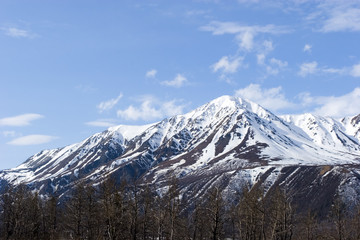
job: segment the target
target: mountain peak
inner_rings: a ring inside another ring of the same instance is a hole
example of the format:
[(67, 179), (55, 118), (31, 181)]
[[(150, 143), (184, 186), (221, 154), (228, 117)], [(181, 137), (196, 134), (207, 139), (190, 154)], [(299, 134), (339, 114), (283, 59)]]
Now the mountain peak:
[(232, 106), (238, 102), (239, 98), (237, 98), (233, 96), (227, 95), (223, 95), (209, 102), (208, 104), (214, 104), (225, 107), (228, 106)]
[(46, 192), (62, 188), (64, 192), (71, 187), (72, 182), (78, 179), (86, 179), (87, 181), (98, 182), (108, 175), (114, 174), (126, 178), (133, 178), (135, 173), (142, 175), (143, 180), (152, 182), (161, 181), (171, 172), (183, 176), (189, 175), (202, 176), (210, 172), (227, 171), (234, 171), (238, 169), (247, 169), (266, 166), (262, 171), (271, 166), (288, 165), (313, 165), (358, 164), (360, 157), (360, 130), (350, 124), (352, 117), (348, 120), (349, 128), (345, 123), (339, 122), (334, 119), (307, 114), (280, 118), (254, 102), (234, 96), (225, 95), (215, 99), (186, 114), (174, 116), (153, 124), (140, 126), (132, 126), (120, 125), (94, 135), (79, 143), (62, 148), (46, 151), (36, 154), (18, 168), (0, 172), (0, 179), (12, 183), (36, 183), (36, 187)]
[(246, 112), (244, 111), (252, 112), (259, 115), (261, 117), (269, 116), (270, 112), (261, 106), (247, 99), (244, 99), (239, 97), (227, 95), (225, 95), (215, 99), (204, 105), (203, 105), (191, 112), (189, 114), (193, 116), (200, 112), (204, 112), (211, 113), (215, 115), (220, 112), (222, 112), (225, 114), (229, 114), (229, 112), (241, 111)]
[(247, 99), (244, 99), (240, 97), (227, 95), (223, 95), (223, 96), (217, 98), (209, 102), (208, 104), (214, 104), (223, 107), (233, 107), (252, 108), (258, 108), (259, 105)]

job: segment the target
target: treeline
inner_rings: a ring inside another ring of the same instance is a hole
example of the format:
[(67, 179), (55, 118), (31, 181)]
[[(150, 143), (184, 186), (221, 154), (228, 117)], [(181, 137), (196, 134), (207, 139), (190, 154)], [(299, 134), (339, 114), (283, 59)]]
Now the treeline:
[(44, 239), (48, 240), (57, 239), (116, 239), (133, 240), (140, 239), (167, 240), (184, 239), (203, 240), (231, 239), (262, 240), (274, 239), (279, 240), (304, 239), (360, 239), (360, 212), (357, 208), (350, 212), (340, 200), (335, 200), (328, 217), (320, 220), (310, 210), (299, 215), (292, 203), (291, 196), (279, 188), (273, 190), (264, 196), (262, 189), (254, 188), (250, 191), (246, 188), (238, 195), (239, 201), (232, 201), (224, 200), (222, 191), (216, 187), (210, 188), (202, 198), (191, 201), (180, 197), (176, 179), (170, 181), (168, 191), (160, 196), (149, 186), (138, 186), (134, 184), (116, 184), (110, 179), (95, 187), (81, 183), (77, 184), (70, 196), (60, 202), (57, 196), (42, 198), (35, 192), (31, 192), (26, 186), (22, 185), (15, 188), (10, 186), (1, 196), (0, 239)]

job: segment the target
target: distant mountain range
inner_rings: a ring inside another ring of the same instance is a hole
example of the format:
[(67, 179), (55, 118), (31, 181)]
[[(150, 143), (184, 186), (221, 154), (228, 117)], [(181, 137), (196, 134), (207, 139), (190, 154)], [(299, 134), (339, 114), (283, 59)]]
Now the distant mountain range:
[(10, 183), (15, 184), (24, 183), (44, 194), (55, 193), (64, 194), (80, 180), (95, 184), (100, 182), (110, 175), (119, 180), (125, 179), (129, 181), (135, 180), (140, 184), (145, 183), (155, 185), (159, 192), (166, 190), (168, 179), (174, 176), (178, 178), (181, 191), (184, 196), (191, 199), (202, 195), (206, 189), (215, 184), (221, 187), (229, 196), (245, 185), (252, 186), (256, 184), (261, 185), (265, 192), (275, 186), (287, 187), (300, 207), (307, 202), (316, 207), (328, 208), (334, 195), (339, 195), (346, 199), (358, 199), (360, 195), (360, 115), (338, 119), (310, 114), (277, 116), (256, 103), (236, 97), (222, 96), (188, 113), (167, 118), (157, 123), (141, 126), (129, 126), (121, 125), (93, 135), (81, 142), (61, 148), (42, 151), (31, 157), (18, 167), (0, 172), (1, 186)]

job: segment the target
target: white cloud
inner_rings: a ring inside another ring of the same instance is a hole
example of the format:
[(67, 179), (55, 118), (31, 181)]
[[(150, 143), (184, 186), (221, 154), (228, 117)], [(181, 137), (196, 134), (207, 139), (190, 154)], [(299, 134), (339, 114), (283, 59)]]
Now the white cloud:
[(270, 63), (279, 67), (280, 68), (282, 68), (287, 67), (288, 63), (286, 61), (282, 61), (278, 59), (274, 58), (271, 58), (270, 61)]
[[(337, 68), (331, 68), (324, 66), (318, 66), (318, 63), (315, 61), (311, 62), (304, 63), (300, 65), (300, 69), (298, 73), (300, 76), (305, 77), (308, 75), (313, 74), (331, 74), (346, 75), (350, 75), (356, 77), (356, 76), (360, 76), (360, 63), (359, 65), (355, 65), (350, 69), (349, 67)], [(358, 70), (359, 72), (356, 71)]]
[(240, 49), (241, 48), (242, 48), (248, 51), (252, 50), (254, 43), (254, 33), (250, 31), (244, 31), (236, 36), (236, 38), (239, 42)]
[(274, 47), (272, 41), (266, 40), (265, 40), (259, 48), (258, 51), (259, 53), (256, 55), (257, 59), (257, 64), (262, 65), (266, 64), (265, 63), (266, 56), (272, 51), (274, 50)]
[(345, 68), (338, 69), (336, 68), (324, 68), (320, 69), (320, 70), (325, 73), (336, 74), (342, 74), (349, 73), (347, 69)]
[(350, 7), (346, 9), (344, 9), (341, 7), (335, 7), (335, 9), (330, 10), (329, 17), (324, 22), (321, 31), (326, 32), (351, 31), (360, 31), (360, 8), (356, 8)]
[(2, 29), (5, 33), (5, 35), (16, 38), (33, 38), (37, 36), (38, 35), (29, 32), (29, 31), (13, 27), (10, 27), (6, 28), (2, 28)]
[(259, 65), (263, 65), (265, 61), (265, 57), (266, 58), (265, 54), (257, 54), (257, 62)]
[(260, 65), (264, 66), (268, 75), (276, 75), (283, 69), (288, 65), (287, 61), (283, 61), (275, 58), (271, 58), (269, 61), (269, 63), (265, 63), (265, 58), (267, 57), (263, 54), (258, 54), (257, 57), (257, 63)]
[(118, 110), (117, 115), (119, 115), (117, 116), (126, 120), (139, 120), (139, 119), (143, 120), (147, 120), (160, 119), (162, 115), (159, 110), (154, 108), (150, 103), (146, 102), (143, 102), (140, 107), (135, 107), (131, 104), (127, 109), (123, 110)]
[(87, 122), (85, 124), (90, 126), (99, 127), (109, 127), (116, 126), (115, 120), (111, 119), (99, 119), (99, 120)]
[(146, 96), (139, 99), (141, 105), (137, 106), (130, 105), (127, 109), (122, 110), (118, 110), (117, 115), (121, 118), (134, 121), (138, 120), (151, 121), (155, 120), (159, 120), (165, 117), (176, 115), (182, 113), (185, 106), (186, 105), (180, 104), (179, 105), (177, 100), (165, 101), (161, 101), (151, 96)]
[(7, 144), (14, 145), (22, 146), (31, 145), (37, 145), (47, 143), (56, 139), (57, 139), (57, 137), (45, 135), (28, 135), (26, 136), (20, 137), (13, 140), (7, 143)]
[[(360, 31), (360, 0), (326, 0), (322, 1), (306, 0), (294, 0), (290, 1), (272, 0), (263, 1), (253, 0), (238, 0), (239, 3), (261, 3), (261, 7), (274, 7), (279, 8), (287, 12), (305, 12), (304, 9), (311, 9), (311, 11), (306, 18), (311, 26), (318, 25), (317, 29), (323, 32), (355, 31)], [(311, 8), (309, 8), (309, 3), (311, 4)]]
[(25, 126), (30, 125), (30, 122), (44, 117), (45, 116), (38, 114), (31, 113), (27, 114), (24, 114), (12, 117), (9, 117), (0, 119), (0, 126)]
[(200, 28), (200, 30), (212, 32), (213, 35), (218, 35), (231, 34), (235, 35), (235, 39), (239, 42), (239, 47), (244, 50), (251, 51), (254, 47), (254, 39), (256, 35), (261, 34), (281, 34), (290, 32), (286, 27), (274, 25), (270, 24), (262, 26), (256, 25), (242, 25), (238, 23), (234, 22), (228, 22), (212, 21), (207, 25)]
[(120, 93), (118, 97), (111, 99), (107, 101), (101, 102), (101, 103), (97, 105), (97, 109), (98, 108), (100, 113), (104, 111), (106, 111), (112, 109), (119, 101), (123, 96), (124, 95)]
[(318, 25), (317, 30), (326, 33), (330, 32), (353, 31), (360, 31), (360, 2), (357, 0), (348, 0), (344, 1), (338, 0), (329, 0), (325, 1), (312, 1), (316, 4), (312, 8), (313, 10), (306, 18), (311, 25)]
[(262, 45), (263, 45), (263, 51), (266, 55), (267, 54), (275, 49), (274, 48), (272, 41), (266, 40), (265, 40)]
[(207, 25), (200, 28), (200, 29), (204, 31), (208, 31), (212, 32), (213, 35), (234, 34), (241, 34), (247, 32), (251, 32), (255, 34), (259, 33), (280, 34), (284, 33), (288, 33), (289, 31), (286, 27), (273, 25), (273, 24), (264, 25), (264, 26), (255, 25), (249, 26), (251, 25), (242, 25), (235, 22), (228, 22), (212, 21)]
[(257, 103), (264, 107), (273, 111), (276, 111), (284, 109), (294, 108), (295, 104), (286, 99), (281, 87), (271, 88), (267, 89), (261, 88), (261, 86), (257, 84), (251, 84), (246, 87), (235, 91), (235, 96), (242, 97), (240, 98), (248, 99)]
[(310, 53), (312, 49), (312, 46), (308, 44), (305, 44), (304, 48), (303, 49), (304, 52), (309, 52)]
[(277, 75), (279, 72), (279, 68), (273, 67), (269, 65), (267, 66), (266, 67), (266, 73), (269, 75)]
[(354, 77), (360, 77), (360, 64), (355, 64), (357, 65), (353, 65), (351, 71), (350, 70), (350, 75)]
[[(234, 35), (240, 50), (247, 52), (256, 52), (257, 64), (263, 66), (266, 70), (267, 74), (276, 75), (280, 70), (280, 66), (271, 66), (266, 64), (266, 58), (269, 53), (274, 50), (273, 42), (269, 40), (260, 41), (256, 41), (256, 36), (262, 34), (270, 34), (272, 35), (288, 33), (291, 31), (287, 27), (274, 25), (270, 24), (266, 25), (244, 25), (234, 22), (228, 22), (212, 21), (207, 25), (200, 28), (200, 30), (212, 32), (213, 35), (219, 35), (230, 34)], [(244, 57), (238, 57), (230, 59), (228, 56), (224, 56), (216, 63), (211, 66), (214, 72), (221, 70), (223, 72), (219, 77), (227, 82), (232, 82), (227, 76), (227, 74), (237, 72), (238, 68), (243, 65)], [(236, 55), (238, 56), (239, 50)]]
[(328, 116), (337, 117), (351, 116), (356, 115), (360, 113), (360, 105), (355, 103), (360, 103), (360, 88), (356, 88), (351, 92), (341, 96), (319, 97), (312, 97), (308, 96), (309, 103), (319, 105), (314, 111), (315, 114)]
[(317, 70), (318, 63), (315, 61), (311, 62), (309, 62), (301, 64), (300, 69), (301, 70), (297, 73), (301, 76), (304, 77), (310, 74), (312, 74), (316, 73), (318, 69)]
[(303, 92), (299, 94), (295, 97), (300, 100), (300, 105), (304, 107), (306, 107), (310, 106), (314, 104), (314, 96), (313, 98), (309, 92)]
[(233, 73), (237, 72), (238, 68), (241, 66), (242, 66), (243, 57), (240, 57), (230, 58), (230, 60), (228, 56), (223, 56), (220, 60), (211, 66), (214, 72), (222, 71), (222, 73)]
[(164, 81), (160, 83), (163, 85), (169, 86), (172, 87), (178, 87), (176, 88), (183, 86), (186, 82), (187, 84), (187, 78), (180, 74), (177, 74), (175, 78), (174, 79), (169, 81)]
[(146, 72), (146, 77), (149, 78), (155, 78), (157, 73), (157, 70), (156, 69), (152, 69)]
[(355, 103), (360, 102), (360, 88), (358, 87), (352, 91), (341, 96), (313, 96), (307, 92), (302, 93), (298, 95), (298, 99), (302, 102), (300, 104), (305, 107), (312, 108), (311, 112), (318, 115), (325, 116), (329, 116), (333, 117), (340, 118), (347, 116), (352, 116), (356, 115), (360, 113), (360, 105)]
[(360, 102), (360, 87), (355, 88), (353, 91), (340, 96), (312, 96), (309, 92), (305, 92), (298, 94), (296, 103), (286, 98), (280, 86), (279, 87), (266, 89), (257, 84), (251, 84), (246, 87), (235, 91), (235, 95), (255, 102), (272, 111), (289, 110), (295, 110), (299, 112), (305, 109), (308, 112), (323, 116), (330, 116), (338, 118), (357, 115), (360, 113), (360, 104), (353, 104)]

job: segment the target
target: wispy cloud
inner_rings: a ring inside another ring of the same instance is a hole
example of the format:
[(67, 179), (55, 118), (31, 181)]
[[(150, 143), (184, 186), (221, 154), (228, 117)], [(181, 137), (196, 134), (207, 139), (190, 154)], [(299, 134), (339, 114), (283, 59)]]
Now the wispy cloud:
[(262, 45), (261, 50), (263, 54), (267, 54), (272, 51), (274, 50), (273, 42), (269, 40), (264, 40), (266, 41), (263, 41)]
[(286, 68), (288, 64), (287, 61), (284, 61), (279, 59), (273, 58), (267, 59), (267, 55), (274, 50), (273, 42), (269, 40), (265, 40), (258, 48), (258, 54), (256, 55), (257, 63), (259, 66), (263, 67), (266, 71), (266, 75), (264, 76), (265, 78), (269, 75), (276, 75), (282, 70)]
[(33, 145), (38, 145), (47, 143), (52, 141), (58, 138), (58, 137), (46, 135), (29, 135), (21, 137), (20, 137), (13, 140), (7, 143), (7, 144), (12, 145), (22, 146)]
[(147, 78), (155, 78), (157, 73), (157, 70), (156, 69), (152, 69), (148, 71), (147, 71), (145, 75)]
[(278, 87), (266, 89), (261, 87), (259, 84), (251, 84), (246, 87), (235, 91), (235, 96), (236, 96), (253, 101), (273, 111), (275, 111), (293, 108), (295, 107), (295, 104), (288, 100), (285, 96), (283, 92), (282, 87)]
[(262, 26), (258, 25), (245, 25), (234, 22), (227, 22), (213, 21), (206, 25), (200, 28), (199, 30), (212, 32), (213, 35), (219, 35), (230, 34), (235, 35), (235, 39), (236, 39), (239, 45), (240, 49), (247, 51), (251, 51), (254, 47), (254, 39), (256, 35), (261, 34), (281, 34), (291, 32), (287, 27), (270, 24)]
[(265, 63), (266, 58), (269, 53), (274, 50), (274, 47), (272, 41), (266, 40), (259, 46), (258, 52), (257, 56), (256, 54), (257, 62), (260, 65), (264, 65)]
[(289, 64), (285, 61), (283, 61), (275, 58), (271, 58), (270, 61), (270, 63), (274, 65), (280, 67), (278, 68), (283, 68), (287, 66)]
[(321, 31), (326, 32), (352, 31), (360, 31), (360, 8), (351, 7), (347, 8), (337, 6), (329, 11), (329, 15), (328, 19), (325, 20), (321, 29)]
[(304, 12), (305, 7), (307, 8), (311, 5), (311, 10), (306, 19), (311, 26), (317, 26), (316, 30), (326, 33), (330, 32), (351, 31), (360, 31), (360, 2), (357, 0), (345, 0), (347, 1), (335, 0), (318, 1), (310, 0), (293, 0), (289, 1), (275, 0), (260, 1), (256, 0), (238, 0), (239, 3), (252, 4), (250, 3), (261, 4), (261, 7), (273, 7), (281, 9), (287, 12)]
[(13, 27), (8, 27), (6, 28), (2, 28), (2, 29), (7, 36), (15, 38), (33, 38), (37, 37), (37, 35), (33, 33), (30, 32), (30, 31), (17, 28)]
[(285, 69), (288, 65), (287, 61), (283, 61), (275, 58), (271, 58), (267, 64), (263, 63), (264, 67), (265, 65), (266, 73), (269, 75), (277, 75), (281, 70)]
[(240, 67), (247, 67), (247, 66), (243, 64), (244, 57), (239, 56), (235, 57), (223, 56), (219, 61), (210, 66), (213, 72), (220, 72), (220, 79), (227, 82), (227, 83), (231, 83), (232, 81), (230, 77), (229, 79), (229, 75), (232, 74), (236, 73)]
[(351, 71), (350, 70), (350, 75), (354, 77), (360, 77), (360, 64), (355, 64), (357, 65), (353, 65)]
[(239, 33), (236, 37), (236, 38), (239, 42), (239, 46), (243, 49), (247, 50), (248, 51), (252, 50), (254, 45), (254, 37), (255, 33), (251, 31), (245, 31), (241, 33)]
[(300, 69), (298, 73), (300, 76), (305, 77), (308, 75), (316, 73), (319, 70), (317, 69), (318, 63), (315, 61), (311, 62), (308, 62), (301, 64)]
[(164, 81), (160, 83), (163, 85), (173, 87), (177, 87), (177, 88), (181, 87), (188, 82), (187, 78), (181, 74), (177, 74), (174, 79), (173, 79), (169, 81)]
[(281, 86), (272, 88), (264, 88), (257, 84), (251, 84), (246, 87), (235, 91), (235, 95), (253, 101), (274, 112), (290, 110), (295, 110), (299, 113), (307, 112), (311, 112), (318, 115), (326, 116), (330, 116), (338, 118), (360, 114), (360, 105), (355, 103), (360, 102), (360, 87), (356, 88), (350, 92), (339, 96), (314, 96), (307, 92), (303, 92), (297, 95), (297, 97), (291, 100), (286, 97)]
[(255, 3), (262, 7), (278, 8), (283, 10), (286, 12), (305, 12), (304, 9), (311, 9), (306, 18), (305, 18), (312, 27), (317, 26), (315, 30), (327, 33), (328, 32), (351, 31), (360, 31), (360, 2), (357, 0), (344, 0), (346, 1), (336, 0), (317, 1), (311, 0), (289, 0), (291, 1), (273, 0), (262, 1), (254, 0), (238, 0), (239, 3)]
[(165, 101), (161, 101), (156, 98), (152, 96), (144, 96), (139, 99), (139, 105), (137, 106), (130, 105), (129, 107), (123, 110), (118, 110), (117, 114), (119, 118), (132, 121), (141, 120), (148, 121), (159, 120), (165, 117), (176, 115), (182, 113), (185, 105), (181, 103), (177, 100)]
[(331, 32), (357, 31), (360, 31), (360, 2), (357, 0), (349, 0), (343, 1), (331, 0), (326, 1), (311, 1), (315, 5), (312, 7), (313, 11), (305, 18), (311, 26), (317, 26), (315, 30), (326, 33)]
[(110, 127), (115, 126), (117, 125), (115, 120), (113, 119), (101, 119), (97, 120), (84, 123), (89, 126), (100, 127)]
[(220, 71), (223, 73), (233, 73), (237, 72), (238, 68), (241, 66), (242, 66), (243, 57), (233, 57), (223, 56), (220, 60), (211, 66), (213, 72), (217, 72)]
[(257, 59), (257, 63), (260, 65), (263, 65), (265, 62), (266, 55), (262, 53), (256, 55)]
[[(211, 67), (214, 72), (221, 71), (220, 78), (228, 82), (232, 82), (227, 75), (236, 72), (240, 66), (247, 67), (248, 65), (244, 63), (244, 56), (249, 52), (255, 52), (256, 54), (257, 64), (265, 68), (268, 75), (274, 75), (278, 74), (281, 68), (277, 65), (273, 63), (266, 64), (266, 58), (269, 53), (274, 50), (273, 42), (270, 40), (264, 40), (260, 41), (255, 39), (257, 35), (263, 34), (272, 35), (283, 34), (291, 32), (289, 28), (284, 26), (279, 26), (271, 24), (265, 25), (246, 25), (235, 22), (227, 22), (213, 21), (199, 29), (203, 31), (208, 31), (215, 35), (222, 35), (227, 34), (234, 35), (236, 41), (238, 45), (238, 50), (234, 57), (223, 56), (219, 61), (211, 66)], [(243, 56), (239, 56), (241, 52), (245, 52)]]
[(106, 111), (111, 110), (119, 101), (123, 96), (123, 95), (121, 92), (118, 96), (118, 97), (102, 102), (97, 105), (97, 107), (100, 113)]
[(44, 116), (39, 114), (29, 113), (28, 114), (24, 114), (11, 117), (4, 118), (0, 119), (0, 126), (25, 126), (30, 125), (31, 122), (35, 120), (43, 118)]
[(280, 34), (287, 33), (290, 31), (287, 27), (270, 24), (262, 26), (258, 25), (244, 25), (234, 22), (229, 22), (213, 21), (209, 23), (209, 24), (202, 27), (200, 29), (204, 31), (209, 31), (213, 33), (214, 35), (233, 34), (240, 34), (246, 32), (250, 32), (255, 34), (259, 33)]
[(347, 69), (349, 68), (327, 68), (325, 67), (319, 70), (324, 73), (337, 74), (350, 74), (349, 70)]
[(185, 15), (189, 17), (196, 16), (202, 16), (207, 15), (212, 11), (208, 10), (189, 10), (185, 12)]
[(345, 75), (349, 75), (355, 77), (360, 77), (360, 64), (352, 66), (353, 67), (332, 68), (324, 66), (319, 66), (319, 64), (315, 61), (311, 62), (307, 62), (300, 65), (300, 69), (298, 72), (299, 75), (303, 77), (314, 74), (332, 74)]
[(304, 52), (306, 52), (310, 53), (312, 49), (312, 46), (308, 44), (305, 44), (304, 48), (303, 49)]
[(309, 93), (303, 93), (299, 96), (304, 104), (305, 102), (307, 106), (314, 106), (313, 112), (319, 115), (337, 117), (352, 116), (356, 115), (360, 113), (360, 104), (353, 104), (360, 102), (360, 88), (356, 88), (350, 92), (340, 96), (313, 96)]

